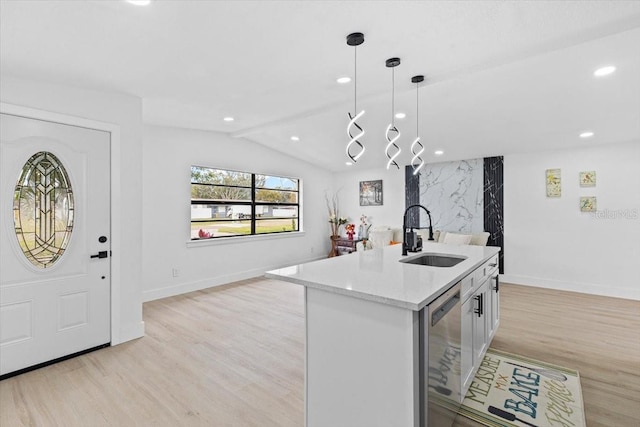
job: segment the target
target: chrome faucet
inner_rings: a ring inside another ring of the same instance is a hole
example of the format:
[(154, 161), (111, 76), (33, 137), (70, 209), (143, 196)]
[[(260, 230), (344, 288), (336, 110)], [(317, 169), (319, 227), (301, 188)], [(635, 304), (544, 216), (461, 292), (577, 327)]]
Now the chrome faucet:
[(429, 236), (428, 241), (434, 241), (433, 234), (432, 220), (431, 218), (430, 211), (425, 207), (419, 204), (414, 204), (407, 207), (404, 213), (403, 220), (403, 234), (402, 253), (403, 257), (407, 255), (408, 246), (406, 240), (407, 240), (406, 235), (407, 228), (406, 224), (407, 220), (407, 214), (409, 210), (415, 207), (419, 207), (423, 209), (427, 213), (429, 220)]

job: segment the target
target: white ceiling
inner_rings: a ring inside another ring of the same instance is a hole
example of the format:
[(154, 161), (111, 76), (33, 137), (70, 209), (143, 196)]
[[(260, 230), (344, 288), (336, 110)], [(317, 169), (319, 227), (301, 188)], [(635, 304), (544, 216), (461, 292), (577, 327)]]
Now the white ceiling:
[[(420, 135), (427, 148), (426, 161), (440, 161), (596, 144), (640, 140), (640, 1), (201, 1), (156, 0), (148, 7), (133, 6), (122, 0), (0, 1), (0, 48), (2, 76), (12, 76), (141, 96), (145, 123), (218, 131), (251, 140), (333, 171), (376, 168), (386, 165), (384, 131), (391, 118), (391, 70), (384, 65), (387, 58), (399, 56), (403, 63), (395, 69), (396, 111), (407, 112), (407, 119), (395, 121), (402, 134), (400, 164), (410, 163), (409, 144), (415, 136), (416, 88), (409, 78), (422, 73), (427, 79), (420, 89)], [(353, 83), (338, 86), (335, 78), (354, 74), (354, 48), (346, 45), (345, 35), (357, 31), (365, 33), (365, 43), (358, 48), (358, 107), (367, 111), (360, 123), (365, 130), (366, 153), (351, 169), (345, 165), (347, 111), (353, 112)], [(610, 64), (617, 66), (616, 74), (598, 80), (591, 75), (596, 68)], [(581, 140), (577, 134), (588, 129), (595, 132), (593, 139)], [(232, 124), (221, 120), (225, 115), (237, 118)], [(443, 157), (433, 156), (435, 148), (446, 151)], [(290, 141), (292, 134), (301, 137), (299, 142)]]

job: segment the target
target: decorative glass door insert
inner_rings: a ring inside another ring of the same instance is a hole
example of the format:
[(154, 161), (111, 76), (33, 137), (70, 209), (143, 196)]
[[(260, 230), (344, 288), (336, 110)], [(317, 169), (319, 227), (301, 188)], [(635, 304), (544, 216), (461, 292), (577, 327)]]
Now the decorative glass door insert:
[(74, 212), (74, 201), (72, 188), (67, 172), (58, 158), (50, 152), (42, 151), (33, 155), (23, 167), (14, 191), (14, 217), (15, 231), (21, 249), (28, 260), (35, 266), (41, 268), (49, 268), (62, 256), (69, 242), (73, 228)]

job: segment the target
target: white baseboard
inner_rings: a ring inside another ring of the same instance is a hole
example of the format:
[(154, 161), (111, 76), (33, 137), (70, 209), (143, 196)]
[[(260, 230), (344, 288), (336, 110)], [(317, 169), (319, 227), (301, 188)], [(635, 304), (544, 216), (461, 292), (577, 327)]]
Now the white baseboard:
[(295, 264), (303, 263), (317, 260), (325, 258), (322, 256), (309, 259), (261, 268), (253, 269), (200, 280), (183, 283), (161, 288), (145, 291), (142, 293), (142, 301), (147, 302), (151, 301), (209, 288), (228, 284), (234, 282), (244, 280), (255, 277), (261, 276), (267, 271), (276, 269)]
[(500, 276), (500, 281), (504, 283), (508, 283), (551, 289), (576, 292), (603, 296), (620, 298), (636, 300), (640, 300), (640, 289), (626, 289), (614, 288), (610, 286), (588, 283), (581, 283), (561, 281), (527, 276), (504, 274)]

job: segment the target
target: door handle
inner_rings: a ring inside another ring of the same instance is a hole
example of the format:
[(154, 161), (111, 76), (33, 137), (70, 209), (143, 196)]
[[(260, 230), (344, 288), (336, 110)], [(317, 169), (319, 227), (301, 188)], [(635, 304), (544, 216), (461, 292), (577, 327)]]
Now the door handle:
[(495, 287), (493, 288), (497, 294), (499, 291), (499, 276), (497, 275), (494, 277), (495, 281)]
[(478, 303), (478, 308), (473, 311), (477, 314), (478, 314), (478, 317), (481, 317), (483, 314), (483, 305), (484, 307), (483, 299), (483, 295), (485, 295), (481, 293), (475, 297)]
[(109, 256), (108, 253), (108, 251), (101, 251), (97, 254), (91, 255), (90, 258), (100, 258), (98, 259), (106, 258)]

